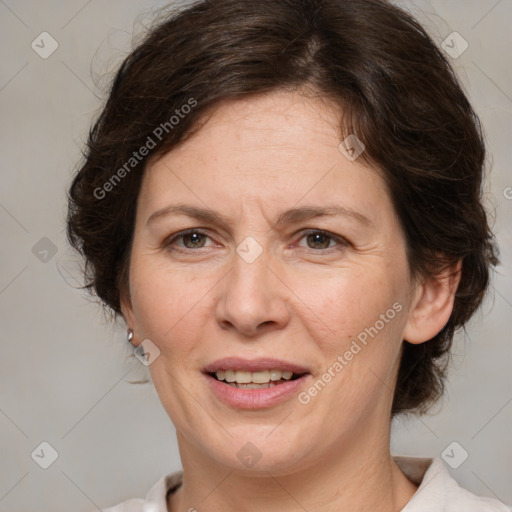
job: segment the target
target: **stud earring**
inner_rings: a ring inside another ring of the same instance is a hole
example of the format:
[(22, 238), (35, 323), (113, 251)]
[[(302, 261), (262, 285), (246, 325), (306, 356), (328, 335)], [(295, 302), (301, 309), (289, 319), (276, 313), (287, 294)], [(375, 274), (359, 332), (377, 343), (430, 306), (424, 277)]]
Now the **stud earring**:
[(127, 334), (127, 340), (130, 344), (132, 340), (134, 336), (134, 334), (133, 329), (129, 328), (128, 327)]

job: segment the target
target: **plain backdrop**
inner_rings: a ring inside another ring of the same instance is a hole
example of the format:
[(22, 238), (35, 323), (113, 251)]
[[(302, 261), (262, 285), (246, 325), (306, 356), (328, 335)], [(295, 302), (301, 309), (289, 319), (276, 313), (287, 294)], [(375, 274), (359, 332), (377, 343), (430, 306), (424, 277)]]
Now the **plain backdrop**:
[[(131, 48), (133, 34), (140, 34), (155, 10), (166, 3), (146, 0), (98, 0), (42, 1), (0, 0), (0, 155), (1, 175), (0, 208), (1, 253), (0, 266), (0, 308), (2, 347), (0, 362), (0, 510), (52, 512), (70, 510), (85, 512), (117, 503), (130, 497), (142, 497), (162, 475), (181, 468), (173, 426), (161, 406), (152, 384), (138, 385), (127, 382), (145, 376), (145, 368), (130, 356), (122, 324), (110, 324), (100, 308), (76, 287), (80, 284), (77, 259), (67, 244), (65, 233), (66, 193), (92, 120), (98, 113), (106, 86), (116, 66)], [(512, 504), (512, 380), (511, 373), (512, 261), (512, 145), (511, 0), (418, 0), (400, 2), (418, 17), (439, 45), (455, 31), (469, 44), (464, 54), (450, 59), (484, 125), (490, 156), (485, 199), (500, 246), (502, 262), (493, 278), (492, 293), (468, 327), (467, 335), (457, 335), (447, 394), (437, 414), (394, 423), (392, 439), (392, 454), (438, 457), (453, 441), (469, 454), (466, 461), (450, 472), (467, 490)], [(58, 457), (46, 470), (41, 467), (42, 454)], [(42, 57), (54, 44), (59, 46), (50, 56)]]

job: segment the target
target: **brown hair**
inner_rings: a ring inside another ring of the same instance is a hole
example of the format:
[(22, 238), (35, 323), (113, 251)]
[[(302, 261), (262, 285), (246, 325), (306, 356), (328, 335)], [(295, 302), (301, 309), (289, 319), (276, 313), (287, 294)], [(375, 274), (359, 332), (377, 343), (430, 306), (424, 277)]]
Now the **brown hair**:
[(343, 115), (341, 137), (355, 133), (367, 148), (359, 158), (377, 168), (383, 177), (405, 233), (411, 277), (433, 276), (462, 259), (461, 277), (451, 316), (444, 328), (430, 341), (417, 345), (404, 342), (391, 415), (403, 412), (425, 412), (443, 393), (446, 368), (454, 332), (465, 324), (482, 302), (488, 285), (490, 266), (498, 264), (498, 251), (481, 202), (485, 147), (480, 123), (445, 57), (418, 22), (406, 12), (382, 0), (200, 0), (158, 22), (121, 65), (113, 81), (106, 104), (89, 133), (85, 159), (70, 186), (67, 231), (69, 241), (85, 258), (85, 288), (99, 297), (116, 315), (120, 315), (120, 292), (127, 289), (127, 276), (138, 194), (147, 160), (163, 155), (198, 131), (206, 113), (222, 101), (282, 89), (306, 91), (335, 101)]

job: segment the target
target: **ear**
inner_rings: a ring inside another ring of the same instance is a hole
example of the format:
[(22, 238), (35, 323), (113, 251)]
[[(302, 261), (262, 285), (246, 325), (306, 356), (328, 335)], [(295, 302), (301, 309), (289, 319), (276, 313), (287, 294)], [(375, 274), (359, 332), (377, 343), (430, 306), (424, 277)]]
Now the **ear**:
[(414, 292), (415, 296), (409, 311), (409, 317), (402, 338), (409, 343), (418, 344), (430, 340), (440, 332), (448, 321), (452, 312), (455, 295), (461, 277), (462, 259), (453, 266), (449, 267), (437, 276), (428, 279), (421, 283), (417, 284)]
[(136, 332), (136, 322), (135, 317), (132, 306), (130, 294), (127, 286), (123, 286), (120, 291), (120, 306), (123, 317), (127, 326), (135, 330)]

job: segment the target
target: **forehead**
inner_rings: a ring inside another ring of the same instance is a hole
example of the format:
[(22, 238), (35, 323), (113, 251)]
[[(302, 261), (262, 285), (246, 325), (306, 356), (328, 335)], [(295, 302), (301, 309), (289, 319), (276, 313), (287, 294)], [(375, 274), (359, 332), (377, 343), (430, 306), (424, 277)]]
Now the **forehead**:
[[(341, 112), (339, 105), (327, 99), (307, 97), (300, 93), (281, 90), (239, 99), (222, 101), (207, 112), (203, 117), (206, 121), (198, 132), (182, 146), (176, 150), (176, 156), (190, 155), (199, 146), (208, 146), (210, 158), (218, 153), (225, 155), (229, 149), (230, 155), (234, 160), (240, 152), (260, 153), (264, 155), (274, 155), (280, 161), (287, 157), (292, 158), (309, 153), (317, 152), (322, 146), (329, 147), (339, 144), (340, 134)], [(297, 164), (289, 168), (299, 168)], [(194, 154), (195, 159), (202, 155)], [(244, 162), (244, 167), (251, 164)]]
[(339, 150), (341, 139), (341, 113), (339, 105), (326, 99), (306, 97), (301, 94), (287, 91), (275, 91), (268, 94), (218, 103), (207, 115), (205, 124), (187, 141), (149, 166), (143, 180), (144, 204), (153, 209), (160, 208), (173, 197), (180, 195), (209, 204), (242, 201), (262, 201), (296, 203), (303, 197), (321, 204), (327, 197), (374, 203), (383, 192), (383, 182), (377, 171), (366, 166), (360, 160), (350, 161)]

